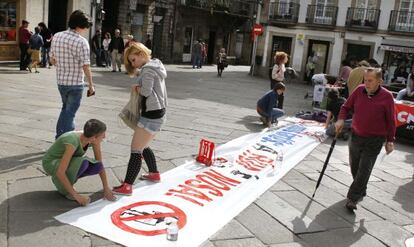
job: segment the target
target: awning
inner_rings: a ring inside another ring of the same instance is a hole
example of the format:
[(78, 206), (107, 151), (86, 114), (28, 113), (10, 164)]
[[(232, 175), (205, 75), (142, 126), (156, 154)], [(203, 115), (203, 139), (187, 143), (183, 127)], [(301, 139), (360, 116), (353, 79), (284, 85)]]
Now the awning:
[(380, 46), (382, 50), (395, 52), (406, 53), (413, 53), (414, 55), (414, 47), (400, 46), (395, 45), (381, 44), (381, 46)]

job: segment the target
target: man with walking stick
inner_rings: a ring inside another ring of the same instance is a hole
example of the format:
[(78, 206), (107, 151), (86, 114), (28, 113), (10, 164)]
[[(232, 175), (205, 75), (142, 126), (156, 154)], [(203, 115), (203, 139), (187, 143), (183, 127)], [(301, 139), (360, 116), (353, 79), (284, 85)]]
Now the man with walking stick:
[(349, 159), (352, 175), (354, 180), (349, 189), (347, 196), (348, 200), (345, 207), (350, 211), (357, 210), (357, 204), (366, 194), (367, 185), (372, 170), (378, 155), (385, 141), (385, 149), (387, 154), (391, 153), (394, 149), (395, 130), (396, 131), (395, 121), (394, 102), (392, 94), (386, 89), (381, 87), (382, 79), (382, 74), (381, 69), (373, 68), (367, 68), (364, 74), (364, 83), (356, 88), (342, 107), (337, 121), (335, 125), (337, 133), (340, 133), (344, 125), (344, 120), (346, 119), (349, 112), (353, 111), (352, 132), (351, 139), (349, 143)]

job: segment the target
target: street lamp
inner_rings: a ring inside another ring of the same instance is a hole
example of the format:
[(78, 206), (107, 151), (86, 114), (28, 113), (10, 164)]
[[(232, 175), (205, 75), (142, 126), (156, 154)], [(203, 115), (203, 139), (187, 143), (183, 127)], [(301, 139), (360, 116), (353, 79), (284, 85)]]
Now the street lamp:
[[(254, 36), (253, 49), (252, 53), (251, 62), (250, 75), (254, 77), (254, 73), (256, 61), (256, 55), (257, 45), (258, 35), (253, 34)], [(261, 9), (263, 4), (262, 0), (258, 0), (256, 1), (257, 5), (257, 10), (255, 24), (260, 24), (261, 14)]]

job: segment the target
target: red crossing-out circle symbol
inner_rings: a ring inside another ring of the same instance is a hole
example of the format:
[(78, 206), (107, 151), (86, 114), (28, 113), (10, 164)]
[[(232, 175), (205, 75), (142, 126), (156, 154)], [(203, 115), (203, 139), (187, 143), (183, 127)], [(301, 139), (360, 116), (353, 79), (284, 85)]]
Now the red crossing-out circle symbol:
[[(178, 219), (177, 226), (181, 229), (186, 225), (187, 219), (186, 214), (182, 210), (175, 206), (164, 202), (156, 201), (144, 201), (135, 203), (122, 207), (115, 211), (111, 215), (111, 219), (113, 224), (125, 231), (136, 234), (147, 236), (153, 236), (167, 233), (165, 229), (157, 229), (153, 230), (143, 229), (138, 229), (130, 226), (125, 223), (127, 222), (145, 220), (153, 219), (157, 220), (162, 218), (173, 217)], [(171, 210), (170, 212), (165, 212), (150, 214), (141, 214), (133, 215), (122, 217), (125, 212), (134, 208), (137, 208), (141, 206), (152, 206), (161, 206), (167, 208)]]

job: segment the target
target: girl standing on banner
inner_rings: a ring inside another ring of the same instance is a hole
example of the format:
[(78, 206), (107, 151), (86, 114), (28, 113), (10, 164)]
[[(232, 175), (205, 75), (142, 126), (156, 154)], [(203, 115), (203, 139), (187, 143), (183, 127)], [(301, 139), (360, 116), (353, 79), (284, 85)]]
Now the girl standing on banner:
[(155, 156), (149, 145), (153, 138), (158, 133), (165, 122), (165, 116), (167, 104), (167, 94), (165, 82), (167, 75), (165, 67), (159, 59), (151, 59), (151, 51), (142, 43), (134, 42), (126, 50), (124, 54), (124, 63), (127, 71), (130, 76), (137, 76), (137, 85), (132, 86), (132, 90), (136, 90), (142, 96), (141, 107), (141, 114), (134, 132), (131, 144), (131, 150), (130, 157), (125, 178), (123, 182), (120, 186), (114, 188), (113, 192), (124, 195), (132, 195), (132, 186), (141, 168), (143, 158), (148, 167), (149, 173), (141, 176), (141, 179), (156, 182), (160, 182), (160, 174), (157, 168)]
[[(276, 85), (284, 82), (285, 79), (284, 74), (286, 70), (285, 65), (288, 61), (288, 57), (287, 53), (283, 52), (276, 52), (274, 58), (275, 65), (273, 67), (271, 77), (271, 82), (270, 89), (273, 90), (275, 86)], [(283, 109), (284, 94), (282, 93), (283, 94), (279, 95), (278, 100), (276, 105), (278, 109)]]

